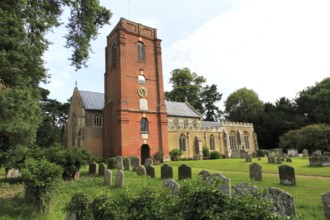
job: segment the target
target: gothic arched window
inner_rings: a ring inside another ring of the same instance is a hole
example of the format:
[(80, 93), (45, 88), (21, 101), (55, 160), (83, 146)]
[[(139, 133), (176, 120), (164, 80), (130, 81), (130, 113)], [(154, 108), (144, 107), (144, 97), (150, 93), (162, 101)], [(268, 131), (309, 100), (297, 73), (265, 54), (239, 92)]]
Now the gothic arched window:
[(148, 134), (148, 122), (147, 118), (143, 117), (140, 122), (140, 127), (141, 133), (146, 134)]
[(100, 114), (94, 114), (93, 117), (93, 126), (96, 127), (101, 127), (102, 125), (102, 115)]

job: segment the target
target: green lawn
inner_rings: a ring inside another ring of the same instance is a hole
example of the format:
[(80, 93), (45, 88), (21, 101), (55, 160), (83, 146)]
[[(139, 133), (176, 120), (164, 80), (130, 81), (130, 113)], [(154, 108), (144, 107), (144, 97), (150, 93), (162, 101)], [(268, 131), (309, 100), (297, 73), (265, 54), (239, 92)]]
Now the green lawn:
[[(320, 194), (330, 190), (330, 167), (316, 167), (318, 168), (309, 167), (308, 159), (298, 158), (293, 158), (293, 163), (283, 163), (295, 167), (297, 186), (284, 186), (279, 184), (278, 169), (279, 164), (268, 164), (265, 157), (261, 161), (253, 160), (263, 167), (263, 182), (258, 182), (249, 180), (249, 175), (248, 168), (251, 163), (244, 162), (244, 159), (231, 159), (213, 160), (168, 162), (174, 169), (174, 179), (178, 179), (177, 167), (183, 164), (187, 164), (193, 168), (193, 175), (197, 175), (200, 170), (205, 169), (212, 173), (219, 172), (231, 179), (231, 184), (235, 184), (243, 181), (251, 183), (259, 187), (276, 187), (284, 190), (294, 196), (298, 213), (302, 219), (324, 219)], [(91, 176), (87, 174), (87, 167), (82, 170), (82, 178), (78, 181), (64, 182), (56, 192), (53, 199), (48, 216), (36, 217), (33, 212), (33, 208), (21, 203), (23, 185), (18, 183), (12, 184), (7, 183), (4, 178), (4, 169), (0, 169), (0, 219), (64, 219), (64, 214), (63, 209), (75, 192), (83, 192), (87, 194), (92, 198), (100, 194), (115, 194), (125, 189), (127, 193), (134, 193), (145, 186), (157, 188), (162, 186), (162, 181), (160, 178), (160, 169), (161, 165), (156, 165), (156, 178), (145, 178), (137, 176), (133, 171), (125, 171), (125, 187), (122, 189), (103, 185), (103, 177)], [(184, 184), (180, 180), (179, 184)], [(113, 170), (113, 175), (116, 171), (117, 170)], [(113, 183), (115, 182), (115, 178), (113, 178)]]

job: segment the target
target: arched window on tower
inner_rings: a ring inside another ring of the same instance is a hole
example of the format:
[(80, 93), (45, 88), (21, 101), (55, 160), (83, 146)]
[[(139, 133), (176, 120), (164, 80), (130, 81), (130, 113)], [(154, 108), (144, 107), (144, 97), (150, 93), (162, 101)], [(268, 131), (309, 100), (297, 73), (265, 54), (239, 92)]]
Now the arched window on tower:
[(138, 41), (137, 45), (138, 61), (143, 62), (145, 61), (145, 53), (144, 44), (140, 41)]
[(112, 49), (112, 65), (118, 64), (117, 63), (117, 49), (116, 44), (113, 44)]
[(182, 151), (186, 151), (186, 139), (184, 134), (182, 133), (180, 136), (179, 140), (179, 144), (180, 148)]
[(210, 139), (210, 150), (215, 150), (215, 139), (213, 134), (211, 134)]
[(143, 117), (140, 122), (140, 129), (142, 134), (148, 134), (148, 122), (147, 118)]
[(102, 115), (97, 113), (98, 114), (94, 114), (93, 117), (93, 127), (101, 127), (102, 125)]

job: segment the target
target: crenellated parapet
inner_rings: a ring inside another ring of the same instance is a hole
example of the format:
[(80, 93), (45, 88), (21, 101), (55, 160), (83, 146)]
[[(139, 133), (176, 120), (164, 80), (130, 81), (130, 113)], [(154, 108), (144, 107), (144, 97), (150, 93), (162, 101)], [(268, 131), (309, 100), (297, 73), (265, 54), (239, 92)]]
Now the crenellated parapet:
[(244, 128), (250, 127), (248, 128), (252, 127), (253, 129), (253, 124), (251, 123), (237, 122), (225, 121), (221, 121), (220, 124), (221, 127), (229, 127), (233, 126), (234, 127), (246, 127)]

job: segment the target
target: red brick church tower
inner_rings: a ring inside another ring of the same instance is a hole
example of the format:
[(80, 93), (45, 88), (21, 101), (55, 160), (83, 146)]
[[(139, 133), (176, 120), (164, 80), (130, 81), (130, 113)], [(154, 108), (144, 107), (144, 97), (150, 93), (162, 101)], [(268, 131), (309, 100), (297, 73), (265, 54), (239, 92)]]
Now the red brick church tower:
[(106, 70), (104, 78), (105, 98), (105, 104), (103, 112), (104, 122), (103, 140), (104, 146), (104, 157), (106, 158), (119, 155), (124, 156), (137, 156), (141, 157), (141, 161), (151, 156), (161, 150), (167, 157), (168, 153), (168, 142), (167, 116), (164, 95), (161, 50), (161, 40), (157, 38), (157, 30), (122, 18), (107, 37), (106, 58)]

